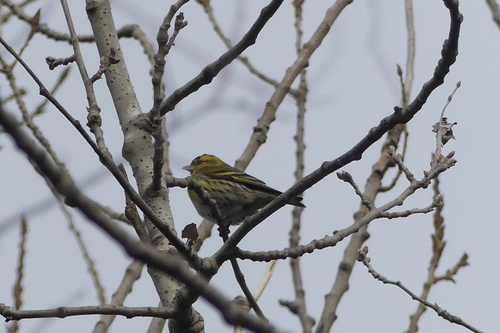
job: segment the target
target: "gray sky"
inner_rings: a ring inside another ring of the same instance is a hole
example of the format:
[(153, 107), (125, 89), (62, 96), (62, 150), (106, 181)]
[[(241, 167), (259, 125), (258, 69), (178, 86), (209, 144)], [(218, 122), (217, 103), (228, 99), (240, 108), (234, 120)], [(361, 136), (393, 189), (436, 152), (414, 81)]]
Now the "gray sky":
[[(500, 78), (500, 34), (484, 1), (461, 1), (463, 19), (458, 60), (445, 80), (409, 125), (409, 147), (405, 163), (418, 178), (428, 167), (436, 141), (431, 130), (457, 81), (463, 82), (446, 113), (449, 121), (459, 123), (454, 129), (456, 139), (445, 146), (442, 152), (456, 151), (457, 165), (440, 177), (444, 198), (445, 236), (447, 243), (438, 274), (453, 266), (465, 251), (471, 265), (461, 270), (454, 283), (442, 282), (433, 288), (429, 300), (487, 333), (496, 330), (500, 295), (497, 284), (500, 273), (495, 262), (500, 246), (495, 236), (500, 230), (496, 209), (499, 178), (497, 132)], [(306, 174), (348, 150), (400, 102), (400, 89), (395, 64), (405, 67), (406, 33), (402, 0), (354, 1), (341, 15), (308, 67), (309, 93), (306, 118)], [(0, 135), (0, 203), (0, 267), (0, 302), (12, 305), (11, 289), (17, 257), (18, 231), (16, 217), (26, 211), (29, 227), (25, 284), (25, 310), (97, 304), (96, 295), (75, 241), (43, 180), (4, 135)], [(171, 137), (171, 167), (176, 178), (188, 176), (181, 168), (201, 153), (212, 153), (231, 164), (239, 157), (273, 89), (253, 76), (237, 61), (219, 75), (210, 86), (202, 88), (167, 115)], [(425, 280), (431, 251), (432, 215), (428, 214), (397, 220), (375, 220), (370, 226), (369, 252), (374, 267), (388, 279), (399, 280), (418, 295)], [(360, 263), (355, 266), (349, 290), (342, 300), (334, 327), (339, 332), (400, 332), (406, 330), (409, 316), (418, 305), (400, 290), (374, 280)], [(36, 121), (74, 177), (89, 196), (120, 212), (123, 208), (123, 191), (107, 173), (89, 147), (55, 109), (49, 106)], [(224, 52), (224, 46), (214, 34), (200, 6), (191, 1), (182, 10), (189, 25), (181, 32), (167, 60), (166, 82), (169, 93), (183, 84)], [(331, 175), (305, 193), (301, 243), (307, 243), (350, 225), (360, 202), (349, 186)], [(280, 107), (267, 140), (246, 171), (283, 191), (293, 184), (294, 159), (295, 103), (288, 97)], [(449, 28), (449, 15), (441, 0), (419, 0), (414, 3), (417, 47), (413, 96), (432, 75)], [(263, 31), (256, 44), (245, 53), (257, 68), (278, 81), (295, 58), (292, 5), (287, 1)], [(345, 244), (303, 256), (302, 263), (309, 315), (319, 319), (325, 295), (330, 290)], [(118, 245), (73, 211), (74, 217), (93, 256), (110, 299), (129, 261)], [(301, 332), (298, 320), (277, 304), (277, 299), (293, 299), (288, 262), (281, 262), (260, 302), (264, 312), (280, 327), (291, 332)], [(152, 42), (170, 2), (144, 1), (145, 5), (113, 1), (116, 27), (132, 23), (140, 24)], [(234, 42), (242, 36), (267, 1), (211, 1), (223, 29)], [(240, 245), (241, 249), (261, 251), (287, 247), (291, 209), (283, 208), (254, 230)], [(122, 40), (122, 48), (143, 112), (151, 108), (152, 93), (148, 64), (136, 41)], [(44, 63), (45, 56), (64, 57), (72, 53), (70, 46), (37, 36), (23, 57), (50, 88), (61, 69), (49, 71)], [(117, 161), (121, 161), (122, 134), (103, 79), (96, 84), (107, 144)], [(98, 316), (76, 318), (21, 321), (21, 332), (90, 332)], [(75, 117), (85, 124), (86, 100), (76, 67), (72, 65), (72, 78), (56, 96)], [(170, 202), (178, 230), (189, 223), (201, 221), (182, 188), (172, 188)], [(159, 301), (149, 277), (145, 271), (126, 302), (126, 306), (155, 306)], [(377, 143), (365, 153), (363, 160), (344, 167), (362, 188), (381, 147)], [(305, 6), (304, 40), (309, 39), (331, 1), (308, 1)], [(464, 328), (445, 321), (429, 310), (424, 314), (419, 326), (422, 332), (466, 332)], [(59, 5), (45, 0), (42, 4), (42, 21), (57, 30), (67, 32)], [(241, 294), (227, 263), (212, 282), (230, 298)], [(217, 313), (202, 301), (194, 307), (204, 315), (207, 332), (230, 332)], [(110, 332), (145, 331), (150, 319), (118, 319)], [(241, 263), (251, 289), (257, 285), (266, 263)], [(30, 29), (23, 23), (2, 33), (17, 50)], [(82, 3), (71, 3), (78, 33), (91, 33)], [(29, 107), (41, 102), (36, 85), (18, 68), (19, 82), (30, 94)], [(419, 191), (401, 209), (426, 206), (432, 201), (432, 190)], [(91, 74), (97, 69), (98, 59), (94, 45), (83, 45), (85, 60)], [(403, 178), (394, 191), (380, 196), (375, 204), (386, 203), (408, 185)], [(200, 254), (210, 256), (222, 242), (215, 236), (207, 241)], [(0, 76), (3, 98), (7, 93), (7, 82)], [(32, 5), (30, 15), (39, 8)]]

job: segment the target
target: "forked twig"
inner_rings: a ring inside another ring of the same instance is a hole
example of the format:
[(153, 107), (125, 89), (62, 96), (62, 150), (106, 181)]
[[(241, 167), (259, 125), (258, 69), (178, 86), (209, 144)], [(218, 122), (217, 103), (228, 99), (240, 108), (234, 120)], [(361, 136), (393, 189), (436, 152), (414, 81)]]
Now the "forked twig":
[(390, 280), (383, 276), (379, 273), (374, 270), (370, 263), (370, 259), (367, 255), (368, 251), (368, 247), (365, 246), (363, 249), (358, 252), (358, 256), (357, 260), (363, 263), (367, 268), (370, 274), (376, 279), (380, 281), (385, 284), (389, 284), (397, 286), (410, 296), (413, 299), (419, 302), (429, 308), (433, 310), (441, 317), (448, 321), (462, 326), (468, 329), (473, 332), (478, 333), (482, 333), (482, 332), (464, 321), (459, 317), (453, 315), (441, 308), (437, 304), (433, 304), (421, 298), (412, 292), (407, 288), (399, 281), (394, 281)]

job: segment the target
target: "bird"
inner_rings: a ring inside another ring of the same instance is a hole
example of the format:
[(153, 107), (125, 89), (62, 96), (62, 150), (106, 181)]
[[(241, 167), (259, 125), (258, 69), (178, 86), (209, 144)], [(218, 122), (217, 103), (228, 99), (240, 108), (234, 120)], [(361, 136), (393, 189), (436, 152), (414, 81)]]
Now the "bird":
[[(196, 190), (188, 189), (188, 195), (199, 215), (211, 222), (228, 227), (231, 225), (237, 225), (243, 222), (246, 217), (252, 215), (283, 193), (266, 185), (263, 181), (227, 164), (217, 157), (209, 154), (204, 154), (193, 159), (190, 165), (183, 167), (183, 169), (190, 172), (192, 177), (210, 196), (215, 202), (223, 218), (219, 222), (212, 212), (211, 206), (197, 194)], [(295, 197), (288, 203), (292, 205), (305, 208), (305, 204), (301, 203), (303, 197)]]

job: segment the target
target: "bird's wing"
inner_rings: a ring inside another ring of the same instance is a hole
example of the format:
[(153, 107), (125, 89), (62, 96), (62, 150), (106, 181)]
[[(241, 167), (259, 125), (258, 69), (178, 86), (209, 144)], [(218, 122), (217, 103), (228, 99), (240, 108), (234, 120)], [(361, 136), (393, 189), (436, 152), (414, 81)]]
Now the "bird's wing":
[(249, 188), (254, 190), (258, 190), (272, 194), (278, 195), (282, 193), (281, 192), (268, 186), (261, 180), (239, 170), (235, 168), (231, 167), (226, 170), (210, 170), (211, 177), (226, 180), (235, 182), (244, 185)]

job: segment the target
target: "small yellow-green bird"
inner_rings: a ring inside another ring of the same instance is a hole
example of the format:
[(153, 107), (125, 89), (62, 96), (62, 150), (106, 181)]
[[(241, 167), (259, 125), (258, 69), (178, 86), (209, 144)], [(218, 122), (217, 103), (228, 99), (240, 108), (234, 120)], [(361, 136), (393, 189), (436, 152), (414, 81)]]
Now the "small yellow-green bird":
[[(225, 163), (214, 155), (205, 154), (195, 158), (190, 165), (182, 168), (191, 173), (192, 178), (198, 182), (204, 190), (208, 192), (212, 198), (216, 201), (218, 207), (223, 216), (222, 225), (227, 226), (240, 224), (248, 216), (252, 215), (258, 210), (265, 206), (282, 193), (268, 186), (262, 181), (235, 168)], [(195, 191), (188, 189), (188, 194), (199, 215), (215, 224), (218, 221), (211, 215), (209, 206), (205, 204)], [(300, 207), (306, 207), (301, 203), (302, 197), (295, 197), (289, 204)]]

